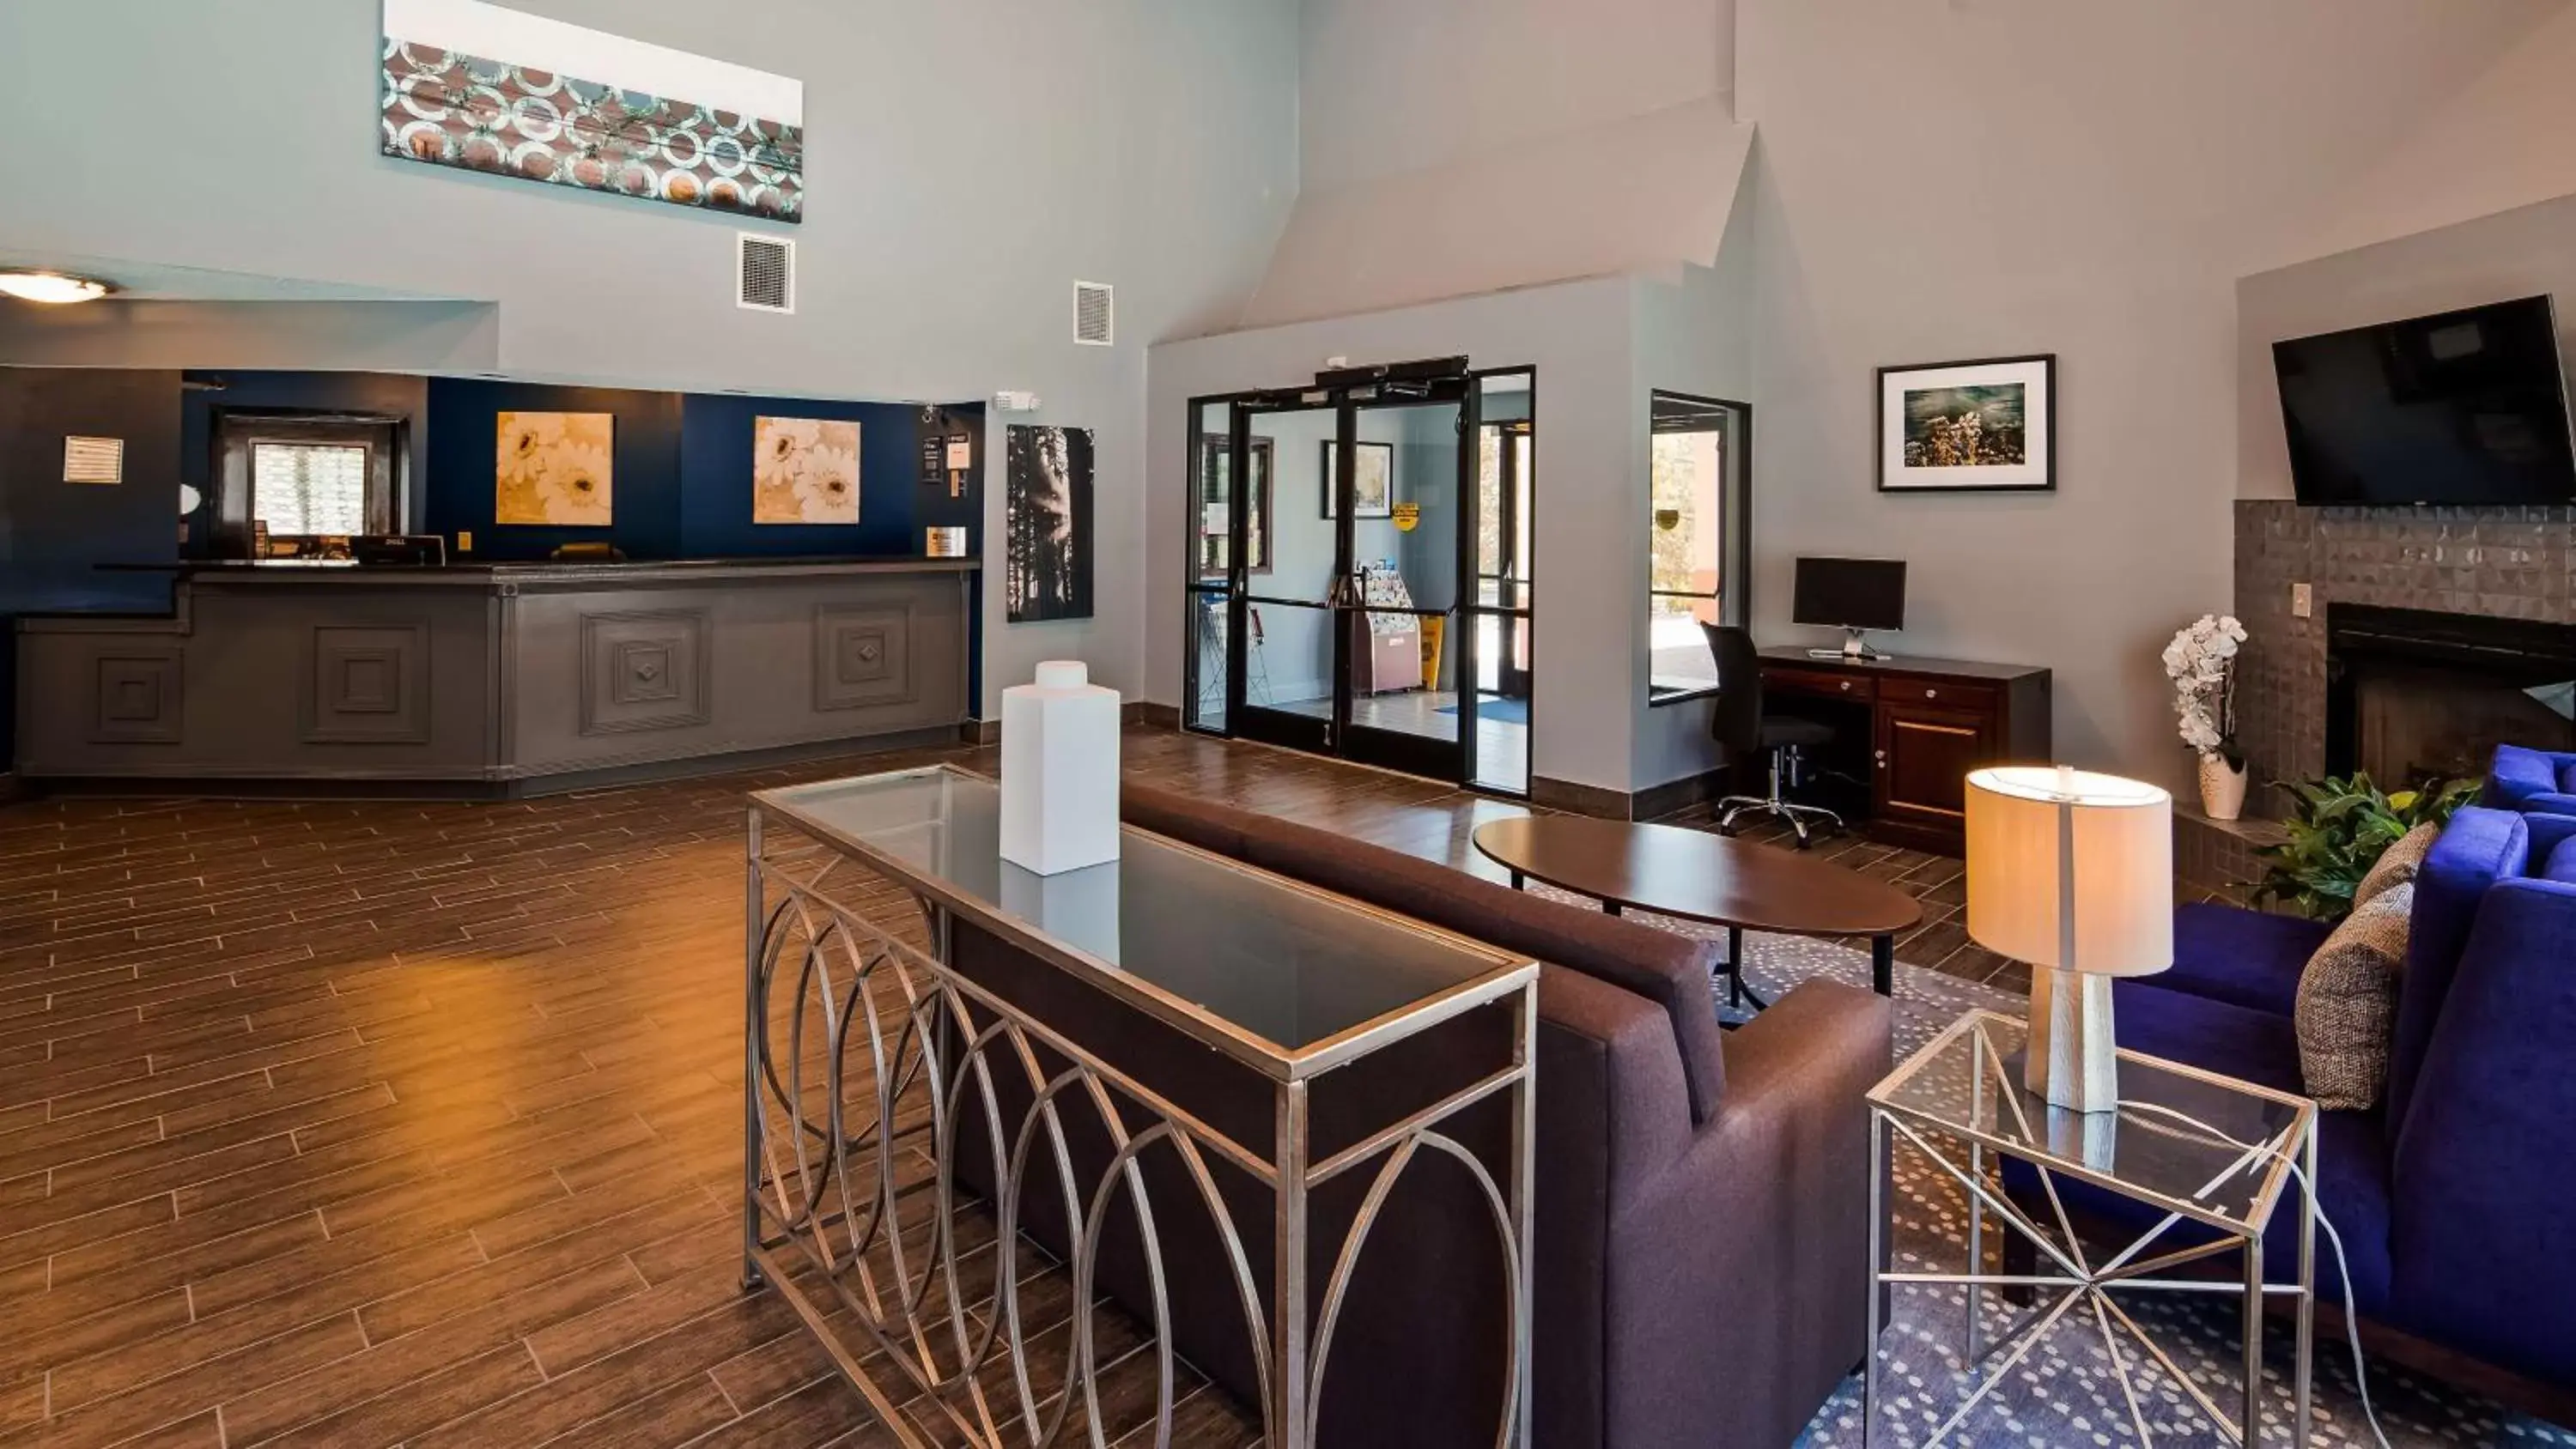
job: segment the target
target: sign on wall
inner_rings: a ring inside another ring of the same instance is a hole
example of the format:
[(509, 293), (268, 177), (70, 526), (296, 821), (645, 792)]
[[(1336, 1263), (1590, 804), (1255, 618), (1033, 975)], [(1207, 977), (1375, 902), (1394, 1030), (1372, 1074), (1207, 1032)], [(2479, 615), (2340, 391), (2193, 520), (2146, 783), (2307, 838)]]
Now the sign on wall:
[(794, 222), (803, 217), (803, 85), (795, 79), (471, 0), (383, 0), (380, 148), (386, 155), (451, 168)]
[(114, 485), (122, 482), (122, 438), (65, 436), (63, 480), (68, 483)]

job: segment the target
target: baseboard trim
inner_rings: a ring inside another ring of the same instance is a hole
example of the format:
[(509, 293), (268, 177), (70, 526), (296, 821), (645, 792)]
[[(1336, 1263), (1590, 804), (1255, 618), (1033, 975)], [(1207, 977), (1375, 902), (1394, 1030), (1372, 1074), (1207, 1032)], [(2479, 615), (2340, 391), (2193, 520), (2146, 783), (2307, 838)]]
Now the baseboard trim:
[(1719, 799), (1729, 791), (1728, 769), (1722, 766), (1674, 780), (1637, 792), (1634, 798), (1635, 820), (1652, 820), (1700, 804)]
[[(1180, 726), (1179, 712), (1176, 706), (1131, 700), (1121, 702), (1121, 720), (1123, 725), (1152, 727), (1177, 730)], [(960, 740), (969, 746), (988, 747), (999, 744), (1001, 737), (1001, 722), (997, 719), (967, 720), (960, 727)]]
[(13, 771), (0, 771), (0, 806), (32, 798), (33, 792)]
[(1543, 808), (1613, 820), (1632, 820), (1633, 798), (1628, 792), (1534, 775), (1530, 779), (1530, 803)]
[(1531, 802), (1539, 807), (1607, 819), (1647, 822), (1723, 796), (1727, 789), (1727, 770), (1722, 767), (1632, 792), (1537, 776), (1531, 777)]

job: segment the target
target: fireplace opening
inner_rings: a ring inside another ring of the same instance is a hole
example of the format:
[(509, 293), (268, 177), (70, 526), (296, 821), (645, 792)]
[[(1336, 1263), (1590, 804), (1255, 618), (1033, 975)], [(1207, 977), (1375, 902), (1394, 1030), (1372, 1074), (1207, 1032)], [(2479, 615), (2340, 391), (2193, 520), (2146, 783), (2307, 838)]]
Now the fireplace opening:
[(2554, 750), (2576, 750), (2576, 625), (2336, 603), (2328, 607), (2326, 765), (2332, 776), (2364, 771), (2386, 789), (2434, 778), (2471, 778), (2483, 775), (2495, 745), (2507, 742)]

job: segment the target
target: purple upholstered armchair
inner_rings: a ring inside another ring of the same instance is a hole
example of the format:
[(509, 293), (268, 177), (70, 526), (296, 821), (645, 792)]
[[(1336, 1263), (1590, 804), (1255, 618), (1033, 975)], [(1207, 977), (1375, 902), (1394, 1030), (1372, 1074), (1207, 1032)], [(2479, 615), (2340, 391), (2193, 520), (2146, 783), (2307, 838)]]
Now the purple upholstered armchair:
[[(2576, 1156), (2576, 920), (2576, 815), (2523, 814), (2473, 806), (2458, 811), (2419, 871), (2386, 1093), (2372, 1110), (2321, 1113), (2318, 1200), (2343, 1237), (2350, 1268), (2349, 1286), (2320, 1258), (2319, 1297), (2355, 1306), (2375, 1349), (2440, 1377), (2462, 1379), (2557, 1419), (2576, 1409)], [(2284, 1090), (2304, 1090), (2292, 1016), (2300, 971), (2329, 928), (2315, 922), (2216, 905), (2189, 905), (2177, 912), (2173, 970), (2115, 985), (2120, 1044)], [(2102, 1224), (2140, 1231), (2150, 1224), (2137, 1203), (2063, 1182), (2069, 1207)], [(2275, 1218), (2267, 1262), (2294, 1264), (2292, 1213)]]
[(2544, 751), (2506, 744), (2497, 747), (2481, 792), (2479, 804), (2498, 809), (2576, 815), (2576, 753)]

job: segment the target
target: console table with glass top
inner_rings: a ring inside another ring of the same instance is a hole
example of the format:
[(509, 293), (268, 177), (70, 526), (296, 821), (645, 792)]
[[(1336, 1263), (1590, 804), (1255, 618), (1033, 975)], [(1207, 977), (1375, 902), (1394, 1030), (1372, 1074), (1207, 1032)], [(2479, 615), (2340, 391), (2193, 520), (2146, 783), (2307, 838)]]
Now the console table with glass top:
[[(1428, 1301), (1408, 1333), (1499, 1334), (1492, 1443), (1526, 1444), (1529, 1424), (1530, 1232), (1537, 966), (1513, 955), (1131, 828), (1114, 863), (1042, 878), (1001, 860), (996, 784), (946, 766), (756, 792), (747, 823), (745, 1289), (778, 1291), (901, 1444), (1102, 1443), (1131, 1428), (1106, 1422), (1096, 1315), (1072, 1310), (1068, 1329), (1031, 1322), (1040, 1248), (1061, 1257), (1074, 1306), (1121, 1298), (1147, 1343), (1121, 1360), (1151, 1363), (1154, 1423), (1172, 1424), (1177, 1356), (1239, 1352), (1267, 1445), (1314, 1444), (1333, 1343), (1345, 1307), (1363, 1244), (1413, 1163), (1442, 1158), (1451, 1203), (1461, 1167), (1478, 1204), (1457, 1226), (1490, 1237), (1501, 1322), (1462, 1324)], [(1226, 1341), (1175, 1346), (1175, 1321), (1193, 1292), (1240, 1311)], [(1316, 1207), (1315, 1190), (1347, 1176), (1352, 1186)]]
[[(2055, 1108), (2022, 1084), (2026, 1022), (1980, 1009), (1953, 1023), (1871, 1090), (1871, 1287), (1863, 1378), (1863, 1444), (1875, 1427), (1877, 1347), (1891, 1285), (1935, 1285), (1965, 1289), (1968, 1373), (1980, 1382), (1922, 1444), (1943, 1444), (2063, 1319), (2089, 1320), (2098, 1332), (2140, 1443), (2152, 1442), (2135, 1373), (2151, 1357), (2223, 1434), (2242, 1446), (2258, 1442), (2265, 1300), (2285, 1296), (2295, 1300), (2292, 1442), (2309, 1443), (2316, 1220), (2312, 1194), (2293, 1185), (2292, 1163), (2312, 1183), (2317, 1163), (2314, 1101), (2124, 1049), (2118, 1053), (2120, 1109), (2092, 1115)], [(2239, 1416), (2225, 1414), (2113, 1295), (2132, 1293), (2235, 1294), (2242, 1305), (2244, 1392)], [(1967, 1269), (1960, 1273), (1894, 1271), (1888, 1266), (1885, 1198), (1891, 1134), (1911, 1145), (1967, 1194)], [(2080, 1240), (2058, 1187), (2071, 1179), (2147, 1204), (2158, 1217), (2152, 1226), (2108, 1255)], [(2002, 1361), (1981, 1368), (1982, 1293), (1987, 1288), (2036, 1291), (2033, 1304), (1994, 1347)], [(2265, 1280), (2263, 1239), (2286, 1195), (2298, 1217), (2296, 1280), (2285, 1284)], [(1989, 1212), (2037, 1252), (2033, 1273), (1987, 1272), (1983, 1229)], [(2016, 1159), (2034, 1169), (2051, 1223), (1998, 1190), (1987, 1169), (1989, 1155)], [(2176, 1270), (2233, 1252), (2244, 1257), (2241, 1279), (2177, 1276)], [(2169, 1231), (2188, 1222), (2209, 1230), (2205, 1241), (2157, 1247)], [(2140, 1352), (2123, 1356), (2123, 1334)]]

